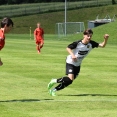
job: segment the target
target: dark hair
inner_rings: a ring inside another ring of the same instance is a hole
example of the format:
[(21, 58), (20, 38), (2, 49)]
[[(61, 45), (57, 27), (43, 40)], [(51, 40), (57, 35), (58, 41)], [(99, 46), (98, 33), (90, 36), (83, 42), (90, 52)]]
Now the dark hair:
[(93, 31), (90, 29), (88, 29), (84, 31), (83, 34), (85, 35), (89, 34), (93, 34)]
[(1, 27), (2, 29), (5, 25), (9, 26), (12, 25), (13, 28), (13, 22), (10, 18), (6, 17), (2, 19), (4, 20), (1, 21)]

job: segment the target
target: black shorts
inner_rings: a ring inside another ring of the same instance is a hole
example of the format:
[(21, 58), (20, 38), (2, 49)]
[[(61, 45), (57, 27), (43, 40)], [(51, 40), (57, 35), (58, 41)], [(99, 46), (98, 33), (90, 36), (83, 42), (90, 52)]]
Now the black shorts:
[(77, 77), (80, 71), (80, 66), (75, 66), (71, 64), (66, 63), (66, 75), (70, 74), (74, 74), (74, 79)]

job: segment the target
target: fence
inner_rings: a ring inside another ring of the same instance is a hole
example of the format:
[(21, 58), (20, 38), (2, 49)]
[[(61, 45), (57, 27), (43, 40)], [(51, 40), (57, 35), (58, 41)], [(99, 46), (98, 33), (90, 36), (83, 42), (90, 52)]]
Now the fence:
[[(64, 5), (65, 3), (63, 2), (54, 2), (50, 3), (43, 3), (31, 4), (15, 5), (10, 5), (0, 6), (0, 17), (8, 16), (10, 17), (21, 16), (35, 14), (39, 14), (44, 12), (48, 12), (55, 11), (64, 10), (65, 8), (64, 9), (65, 5)], [(84, 1), (74, 2), (67, 2), (67, 9), (78, 9), (88, 7), (97, 7), (107, 5), (112, 5), (112, 0), (94, 0), (86, 1), (82, 0)], [(117, 3), (117, 0), (114, 1)]]

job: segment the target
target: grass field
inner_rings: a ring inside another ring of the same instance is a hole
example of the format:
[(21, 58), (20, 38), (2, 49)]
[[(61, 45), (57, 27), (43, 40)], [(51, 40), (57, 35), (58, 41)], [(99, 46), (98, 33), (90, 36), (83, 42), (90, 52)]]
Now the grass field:
[(87, 57), (83, 62), (81, 69), (81, 72), (78, 78), (74, 81), (72, 85), (65, 89), (58, 92), (56, 97), (51, 97), (48, 93), (47, 89), (47, 85), (52, 78), (58, 78), (64, 76), (65, 70), (65, 59), (68, 53), (66, 51), (66, 46), (73, 41), (82, 38), (82, 34), (72, 35), (68, 37), (60, 38), (59, 39), (54, 35), (45, 35), (45, 44), (40, 55), (37, 54), (35, 47), (35, 43), (33, 39), (30, 39), (28, 34), (10, 34), (6, 35), (6, 45), (4, 49), (0, 52), (0, 56), (4, 64), (0, 69), (0, 117), (65, 117), (63, 116), (72, 117), (116, 117), (117, 115), (117, 70), (117, 61), (116, 63), (117, 54), (116, 29), (117, 21), (106, 25), (95, 28), (94, 31), (93, 39), (98, 42), (104, 41), (102, 37), (104, 33), (109, 33), (110, 37), (106, 48), (102, 49), (103, 48), (94, 49)]

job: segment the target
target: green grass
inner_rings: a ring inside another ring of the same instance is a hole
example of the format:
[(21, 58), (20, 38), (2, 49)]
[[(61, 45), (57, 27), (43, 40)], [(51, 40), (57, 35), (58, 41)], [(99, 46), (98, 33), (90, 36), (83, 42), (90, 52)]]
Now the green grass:
[(35, 43), (32, 36), (31, 41), (28, 34), (10, 34), (6, 35), (6, 44), (4, 49), (0, 52), (0, 56), (5, 64), (0, 67), (0, 116), (3, 117), (65, 117), (63, 116), (72, 117), (116, 117), (117, 113), (117, 88), (116, 86), (117, 82), (116, 77), (117, 79), (117, 66), (116, 62), (117, 54), (116, 30), (117, 22), (108, 24), (98, 27), (92, 30), (94, 31), (93, 40), (99, 42), (103, 41), (103, 37), (104, 33), (109, 33), (110, 37), (108, 43), (106, 47), (102, 49), (103, 48), (94, 49), (84, 60), (81, 68), (81, 72), (78, 78), (74, 81), (72, 85), (71, 85), (65, 89), (58, 92), (56, 97), (51, 97), (48, 93), (47, 89), (47, 85), (52, 78), (58, 78), (64, 76), (65, 72), (65, 59), (67, 55), (66, 48), (68, 44), (75, 40), (82, 38), (82, 34), (72, 35), (68, 37), (64, 37), (59, 39), (54, 35), (45, 34), (45, 44), (40, 55), (37, 54), (35, 47)]

